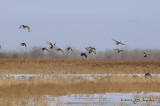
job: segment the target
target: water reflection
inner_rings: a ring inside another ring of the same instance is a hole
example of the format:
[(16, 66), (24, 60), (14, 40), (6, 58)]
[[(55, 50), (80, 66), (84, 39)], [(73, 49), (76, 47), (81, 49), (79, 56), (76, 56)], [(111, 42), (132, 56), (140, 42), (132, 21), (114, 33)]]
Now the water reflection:
[[(25, 106), (42, 106), (40, 105), (49, 106), (80, 106), (84, 105), (91, 106), (98, 106), (102, 105), (111, 106), (120, 106), (118, 105), (125, 106), (138, 106), (136, 105), (142, 106), (146, 105), (155, 106), (159, 106), (160, 104), (160, 93), (124, 93), (126, 94), (118, 93), (108, 93), (104, 94), (76, 94), (61, 96), (57, 96), (47, 95), (40, 97), (19, 98), (9, 99), (9, 98), (4, 99), (2, 98), (0, 99), (1, 103), (0, 105)], [(3, 105), (2, 103), (3, 100)]]

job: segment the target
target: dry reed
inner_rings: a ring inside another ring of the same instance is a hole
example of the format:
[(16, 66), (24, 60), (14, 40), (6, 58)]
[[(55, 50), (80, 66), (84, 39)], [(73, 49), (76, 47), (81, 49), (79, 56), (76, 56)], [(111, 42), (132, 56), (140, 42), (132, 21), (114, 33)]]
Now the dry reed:
[(98, 93), (117, 92), (143, 92), (141, 91), (148, 92), (160, 92), (160, 77), (155, 77), (149, 78), (139, 77), (119, 76), (107, 76), (109, 77), (104, 77), (98, 80), (92, 81), (84, 79), (74, 80), (74, 78), (62, 79), (64, 78), (51, 79), (47, 79), (43, 78), (31, 80), (23, 81), (14, 79), (10, 79), (4, 80), (0, 79), (0, 97), (26, 97), (35, 96), (52, 95), (57, 95), (76, 94), (93, 94)]
[[(5, 80), (0, 79), (0, 104), (8, 106), (13, 105), (20, 105), (18, 104), (30, 105), (28, 98), (36, 97), (40, 99), (37, 100), (43, 106), (48, 104), (41, 99), (45, 95), (52, 95), (56, 96), (72, 94), (93, 94), (97, 93), (118, 92), (124, 93), (127, 92), (160, 92), (160, 77), (156, 76), (151, 78), (147, 78), (135, 76), (132, 77), (128, 76), (112, 76), (98, 77), (94, 77), (94, 80), (89, 80), (89, 78), (75, 77), (72, 76), (66, 79), (64, 78), (56, 78), (52, 79), (46, 78), (33, 79), (24, 81), (25, 80), (18, 80), (13, 78), (9, 78)], [(143, 74), (148, 72), (156, 74), (160, 73), (160, 61), (142, 61), (140, 60), (132, 61), (126, 60), (128, 61), (110, 60), (107, 61), (103, 60), (87, 60), (89, 61), (84, 60), (74, 59), (75, 60), (69, 59), (57, 59), (53, 60), (45, 59), (0, 59), (0, 74), (126, 74)]]
[(0, 62), (0, 74), (125, 74), (123, 73), (130, 74), (143, 74), (148, 72), (154, 74), (152, 73), (156, 74), (160, 73), (160, 61), (138, 60), (133, 61), (125, 60), (124, 61), (120, 60), (91, 60), (85, 61), (87, 60), (73, 59), (56, 59), (52, 60), (48, 59), (1, 59)]

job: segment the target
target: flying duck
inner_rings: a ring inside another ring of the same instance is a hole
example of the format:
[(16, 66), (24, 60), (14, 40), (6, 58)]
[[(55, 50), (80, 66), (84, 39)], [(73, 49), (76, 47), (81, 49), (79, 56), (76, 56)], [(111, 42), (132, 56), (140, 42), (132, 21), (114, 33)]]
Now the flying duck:
[(45, 48), (41, 48), (42, 52), (47, 51), (48, 51), (48, 49), (44, 47)]
[(87, 54), (85, 53), (81, 53), (80, 55), (85, 57), (87, 61)]
[(122, 44), (120, 45), (126, 45), (124, 44), (120, 41), (118, 41), (114, 39), (111, 39), (116, 42), (116, 45)]
[(51, 42), (48, 42), (46, 43), (50, 45), (50, 49), (52, 49), (56, 44), (57, 43), (52, 44)]
[(30, 27), (26, 25), (22, 25), (18, 28), (20, 29), (21, 28), (26, 29), (27, 28), (30, 33)]
[(70, 47), (66, 48), (67, 51), (72, 51), (74, 50)]
[(20, 45), (25, 47), (27, 50), (27, 46), (26, 43), (21, 43)]
[(149, 56), (147, 55), (151, 55), (152, 54), (147, 54), (144, 52), (143, 51), (143, 55), (145, 58)]
[(64, 51), (60, 48), (58, 48), (55, 50), (63, 52)]
[(118, 52), (116, 53), (124, 52), (124, 51), (117, 48), (113, 50), (116, 51)]

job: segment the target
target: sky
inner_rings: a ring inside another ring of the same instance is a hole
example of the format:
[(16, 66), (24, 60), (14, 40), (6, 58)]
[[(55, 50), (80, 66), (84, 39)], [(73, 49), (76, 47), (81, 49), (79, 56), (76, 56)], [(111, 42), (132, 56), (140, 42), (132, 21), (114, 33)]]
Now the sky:
[[(112, 38), (125, 43), (128, 49), (133, 49), (137, 48), (142, 49), (160, 49), (160, 5), (160, 0), (2, 0), (0, 2), (0, 44), (5, 51), (9, 51), (23, 49), (18, 45), (23, 42), (27, 42), (28, 48), (35, 46), (44, 47), (48, 47), (46, 42), (49, 41), (55, 43), (59, 47), (63, 49), (67, 46), (71, 46), (75, 48), (83, 51), (85, 47), (90, 46), (96, 47), (98, 51), (104, 51), (108, 49), (118, 48), (122, 48), (122, 46), (116, 46)], [(31, 33), (24, 29), (18, 29), (22, 24), (27, 25), (31, 28)]]

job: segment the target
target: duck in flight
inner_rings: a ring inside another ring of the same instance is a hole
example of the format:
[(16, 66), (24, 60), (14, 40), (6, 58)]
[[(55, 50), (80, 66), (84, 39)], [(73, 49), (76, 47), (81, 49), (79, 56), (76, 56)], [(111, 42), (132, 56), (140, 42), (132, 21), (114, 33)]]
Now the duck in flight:
[(144, 58), (149, 57), (147, 56), (152, 54), (146, 54), (148, 53), (143, 52), (143, 56), (146, 57)]
[(89, 54), (92, 53), (96, 54), (96, 48), (95, 48), (91, 46), (90, 46), (86, 48), (85, 48), (88, 52)]
[(88, 54), (84, 53), (79, 54), (83, 57), (83, 55), (86, 59), (87, 61), (87, 55)]
[(111, 39), (116, 42), (116, 45), (122, 44), (120, 45), (126, 45), (124, 44), (120, 41), (118, 41), (114, 39)]
[(96, 54), (96, 49), (95, 48), (91, 48), (88, 53), (90, 53), (88, 54), (92, 53)]
[(67, 47), (66, 50), (68, 51), (72, 51), (73, 53), (73, 49), (71, 47)]
[(26, 25), (22, 25), (18, 28), (20, 29), (21, 28), (26, 29), (27, 27), (29, 33), (30, 31), (30, 27)]
[(124, 51), (117, 48), (113, 50), (118, 52), (116, 53), (119, 53), (124, 52)]
[(52, 44), (51, 42), (48, 42), (46, 43), (50, 45), (50, 49), (54, 48), (56, 44), (57, 43)]
[(55, 50), (63, 52), (64, 51), (60, 48), (58, 48)]
[(86, 48), (84, 48), (88, 51), (92, 48), (94, 47), (90, 46)]
[(21, 43), (20, 45), (25, 47), (27, 50), (27, 46), (26, 43)]
[(45, 48), (41, 48), (42, 52), (47, 51), (49, 52), (47, 48), (43, 47)]

